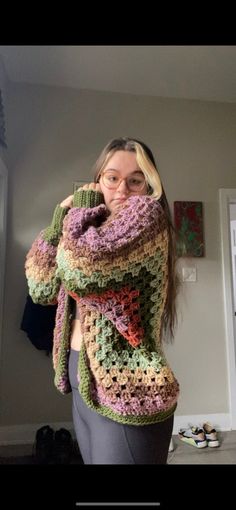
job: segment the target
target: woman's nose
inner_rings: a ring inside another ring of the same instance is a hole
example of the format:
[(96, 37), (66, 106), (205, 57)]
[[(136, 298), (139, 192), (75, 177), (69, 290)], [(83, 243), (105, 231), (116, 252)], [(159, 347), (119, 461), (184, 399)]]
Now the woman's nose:
[(127, 186), (126, 179), (122, 179), (117, 189), (122, 192), (124, 192), (128, 193), (129, 191), (129, 190)]

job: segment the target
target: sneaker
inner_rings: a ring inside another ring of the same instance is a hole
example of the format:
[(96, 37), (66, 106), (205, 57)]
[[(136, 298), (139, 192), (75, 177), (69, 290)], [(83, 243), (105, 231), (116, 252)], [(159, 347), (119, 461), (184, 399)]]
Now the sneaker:
[(204, 431), (208, 446), (211, 447), (218, 447), (219, 445), (219, 441), (217, 437), (217, 433), (216, 431), (209, 422), (207, 422), (203, 424), (203, 431)]
[(40, 464), (47, 464), (52, 460), (53, 450), (54, 432), (52, 428), (48, 425), (46, 425), (37, 430), (36, 435), (35, 443), (34, 447), (35, 451), (36, 462)]
[(73, 442), (72, 437), (70, 433), (67, 429), (61, 428), (61, 429), (55, 432), (54, 449), (54, 462), (57, 464), (69, 464), (70, 462), (73, 450)]
[(198, 448), (203, 448), (207, 447), (207, 443), (204, 431), (200, 428), (192, 426), (193, 427), (191, 427), (187, 429), (180, 429), (178, 435), (179, 439), (189, 444)]
[(173, 439), (171, 438), (168, 451), (169, 453), (173, 451), (174, 450), (174, 446)]

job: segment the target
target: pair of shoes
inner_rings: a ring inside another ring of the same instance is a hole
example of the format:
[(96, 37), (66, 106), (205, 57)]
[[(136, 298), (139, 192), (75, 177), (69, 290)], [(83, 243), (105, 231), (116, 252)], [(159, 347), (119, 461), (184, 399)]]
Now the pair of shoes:
[(219, 447), (219, 441), (217, 437), (217, 432), (208, 421), (202, 425), (204, 426), (200, 428), (196, 426), (192, 426), (187, 429), (180, 429), (178, 435), (181, 440), (189, 444), (198, 448), (204, 448), (208, 446), (211, 447)]
[(56, 464), (69, 464), (70, 462), (73, 450), (73, 441), (70, 433), (67, 429), (61, 428), (61, 429), (55, 432), (54, 449), (54, 459)]
[(198, 448), (203, 448), (207, 447), (207, 443), (206, 439), (205, 434), (202, 428), (194, 427), (196, 426), (192, 426), (187, 429), (180, 429), (178, 435), (179, 439), (189, 444)]
[(38, 429), (36, 433), (36, 437), (34, 447), (35, 452), (36, 462), (40, 464), (48, 464), (52, 458), (53, 456), (54, 435), (54, 431), (53, 430), (49, 425), (46, 425)]
[(219, 445), (219, 441), (217, 435), (216, 429), (212, 427), (212, 425), (208, 422), (207, 422), (203, 424), (203, 431), (204, 431), (208, 446), (211, 447), (218, 447)]
[(36, 462), (40, 464), (47, 464), (51, 463), (56, 464), (66, 464), (70, 463), (71, 456), (73, 451), (73, 442), (72, 437), (69, 431), (63, 428), (62, 428), (54, 433), (54, 431), (49, 425), (45, 425), (39, 429), (36, 433), (35, 446), (35, 452)]

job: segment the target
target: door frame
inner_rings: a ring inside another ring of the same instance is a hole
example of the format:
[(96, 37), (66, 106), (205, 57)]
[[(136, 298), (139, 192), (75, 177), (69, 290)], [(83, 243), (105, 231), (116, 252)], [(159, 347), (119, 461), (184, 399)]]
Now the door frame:
[(4, 299), (5, 279), (6, 257), (7, 228), (7, 207), (8, 185), (8, 172), (6, 167), (0, 155), (0, 357), (1, 355), (2, 342), (3, 328), (3, 315)]
[(230, 203), (236, 203), (236, 189), (229, 189), (221, 188), (219, 192), (220, 218), (221, 246), (222, 266), (223, 288), (224, 310), (226, 341), (227, 365), (229, 397), (229, 407), (231, 423), (231, 429), (236, 430), (236, 331), (234, 317), (234, 304), (233, 295), (232, 272), (231, 247), (230, 226)]

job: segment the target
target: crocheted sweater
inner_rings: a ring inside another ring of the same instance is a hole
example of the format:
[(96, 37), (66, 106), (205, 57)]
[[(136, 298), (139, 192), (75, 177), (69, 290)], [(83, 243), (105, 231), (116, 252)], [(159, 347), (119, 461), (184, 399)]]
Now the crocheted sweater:
[(161, 324), (167, 292), (168, 266), (168, 235), (166, 219), (160, 203), (149, 196), (130, 196), (122, 207), (114, 214), (110, 214), (103, 202), (103, 194), (92, 190), (80, 190), (74, 194), (74, 200), (72, 209), (56, 206), (51, 225), (40, 233), (27, 255), (25, 266), (30, 295), (35, 303), (48, 304), (58, 303), (54, 333), (53, 360), (56, 387), (64, 394), (71, 391), (68, 375), (68, 363), (72, 317), (72, 304), (77, 301), (80, 317), (83, 338), (78, 367), (78, 389), (86, 404), (95, 411), (118, 422), (136, 425), (155, 423), (166, 419), (174, 413), (179, 391), (179, 385), (165, 357), (160, 340)]

